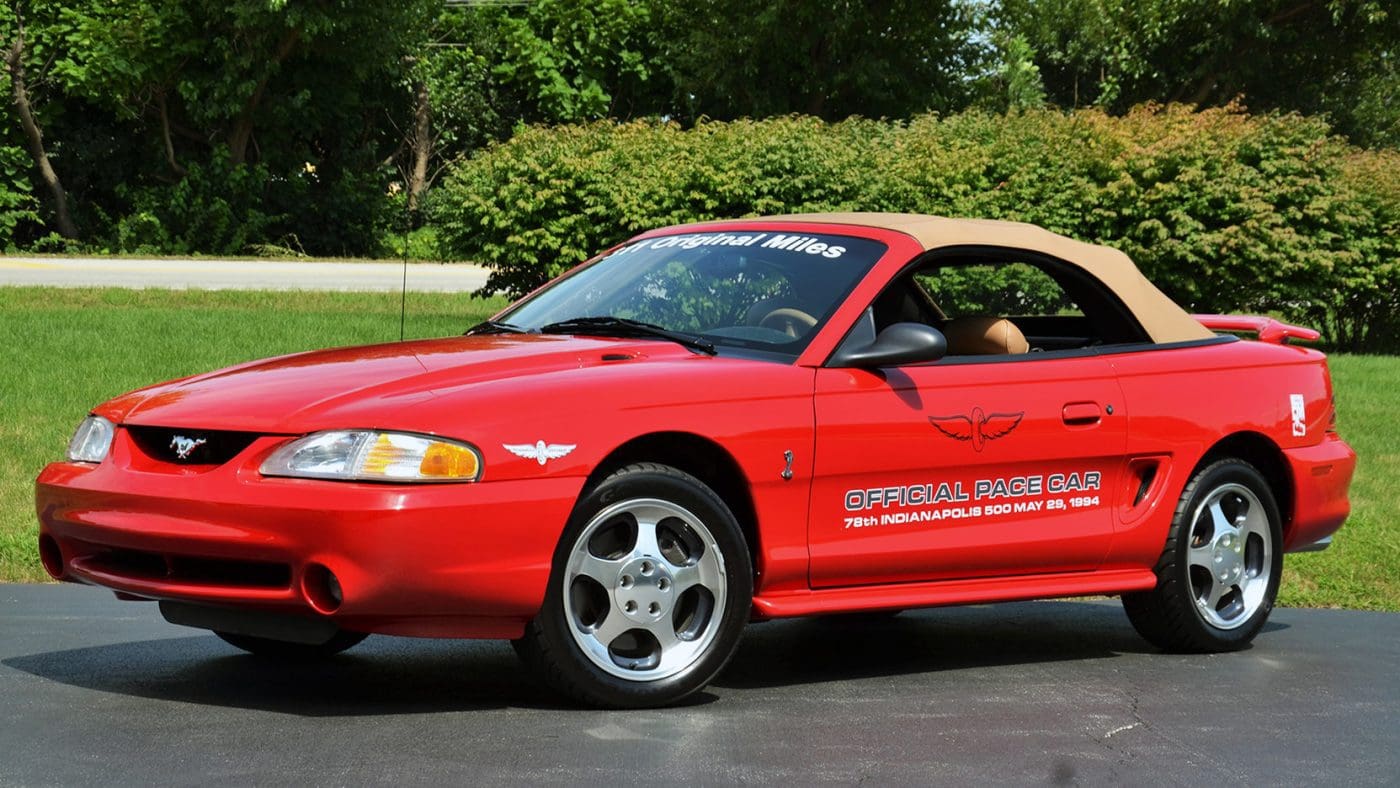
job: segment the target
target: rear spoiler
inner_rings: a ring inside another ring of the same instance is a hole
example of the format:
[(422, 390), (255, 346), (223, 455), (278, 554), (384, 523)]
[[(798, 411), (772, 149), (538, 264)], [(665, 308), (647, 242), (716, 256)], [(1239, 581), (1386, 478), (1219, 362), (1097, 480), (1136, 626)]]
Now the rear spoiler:
[(1321, 338), (1320, 332), (1309, 328), (1287, 324), (1270, 317), (1260, 316), (1228, 315), (1197, 315), (1191, 316), (1209, 330), (1216, 331), (1254, 333), (1260, 341), (1285, 345), (1290, 338), (1306, 342), (1315, 342)]

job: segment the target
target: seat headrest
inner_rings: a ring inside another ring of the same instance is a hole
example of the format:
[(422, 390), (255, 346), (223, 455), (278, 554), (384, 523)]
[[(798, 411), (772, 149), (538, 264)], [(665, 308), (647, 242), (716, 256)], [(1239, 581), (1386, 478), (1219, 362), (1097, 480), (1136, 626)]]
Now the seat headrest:
[(943, 332), (947, 340), (948, 355), (1022, 354), (1028, 352), (1029, 345), (1023, 333), (1007, 318), (989, 317), (964, 317), (951, 320), (945, 325)]

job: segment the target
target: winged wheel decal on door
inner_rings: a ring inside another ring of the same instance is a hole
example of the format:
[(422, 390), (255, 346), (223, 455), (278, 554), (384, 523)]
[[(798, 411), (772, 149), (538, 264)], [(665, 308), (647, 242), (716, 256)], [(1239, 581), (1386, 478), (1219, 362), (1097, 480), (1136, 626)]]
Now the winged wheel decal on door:
[(981, 452), (987, 441), (1004, 437), (1014, 431), (1024, 417), (1024, 412), (987, 414), (979, 407), (974, 407), (970, 415), (930, 416), (929, 421), (934, 428), (948, 437), (961, 441), (971, 441), (976, 452)]

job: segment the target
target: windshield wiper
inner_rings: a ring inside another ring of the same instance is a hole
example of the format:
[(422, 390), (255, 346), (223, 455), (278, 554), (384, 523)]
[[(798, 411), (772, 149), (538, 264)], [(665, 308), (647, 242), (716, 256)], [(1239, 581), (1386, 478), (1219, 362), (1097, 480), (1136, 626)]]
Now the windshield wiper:
[(489, 320), (485, 320), (473, 326), (466, 331), (463, 335), (506, 334), (518, 334), (529, 333), (528, 330), (508, 323)]
[(607, 316), (575, 318), (545, 325), (539, 329), (539, 333), (554, 334), (568, 334), (625, 337), (654, 337), (668, 340), (710, 355), (715, 355), (717, 351), (712, 343), (685, 333), (675, 332), (656, 325), (630, 319)]

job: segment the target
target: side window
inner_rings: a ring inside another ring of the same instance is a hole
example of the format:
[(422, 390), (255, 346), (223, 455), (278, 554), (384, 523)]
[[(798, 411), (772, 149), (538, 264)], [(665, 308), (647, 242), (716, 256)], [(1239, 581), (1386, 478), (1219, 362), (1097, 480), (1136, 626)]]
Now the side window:
[(1113, 294), (1096, 279), (1068, 265), (1036, 257), (993, 259), (981, 254), (977, 258), (944, 257), (913, 273), (912, 283), (943, 316), (936, 324), (947, 336), (950, 356), (1016, 355), (1146, 341), (1146, 335)]
[(916, 273), (915, 280), (948, 318), (975, 316), (1083, 316), (1081, 309), (1056, 281), (1043, 271), (1027, 263), (1014, 262), (1001, 265), (987, 264), (952, 265)]

